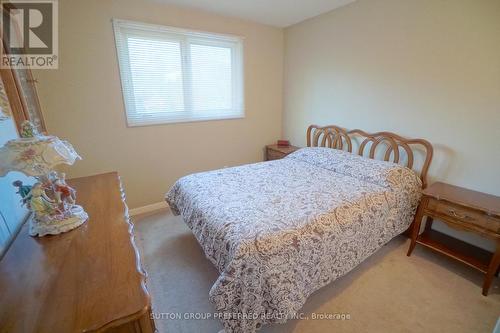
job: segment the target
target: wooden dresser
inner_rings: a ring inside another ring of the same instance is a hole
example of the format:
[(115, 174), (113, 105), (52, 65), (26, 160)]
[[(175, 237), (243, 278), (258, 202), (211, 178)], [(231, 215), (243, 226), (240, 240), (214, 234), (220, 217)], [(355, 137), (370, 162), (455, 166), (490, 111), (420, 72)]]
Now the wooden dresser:
[[(498, 272), (500, 265), (500, 197), (486, 194), (443, 183), (438, 182), (423, 191), (423, 196), (417, 211), (412, 231), (411, 242), (408, 252), (409, 257), (417, 243), (460, 261), (484, 273), (485, 277), (482, 294), (486, 296), (494, 276)], [(474, 233), (491, 239), (496, 242), (496, 250), (493, 254), (458, 240), (432, 229), (433, 218), (444, 222), (449, 226), (453, 228)], [(423, 216), (427, 216), (424, 232), (419, 234)]]
[(275, 144), (272, 145), (267, 145), (266, 148), (266, 160), (268, 161), (273, 160), (280, 159), (297, 150), (301, 148), (294, 146), (279, 146)]
[(145, 284), (145, 272), (141, 266), (139, 253), (136, 247), (119, 176), (116, 172), (74, 179), (67, 182), (77, 190), (77, 203), (83, 206), (89, 215), (89, 220), (77, 229), (59, 235), (34, 238), (29, 235), (25, 224), (0, 263), (0, 332), (35, 332), (44, 333), (65, 332), (155, 332), (154, 323), (151, 319), (150, 297)]

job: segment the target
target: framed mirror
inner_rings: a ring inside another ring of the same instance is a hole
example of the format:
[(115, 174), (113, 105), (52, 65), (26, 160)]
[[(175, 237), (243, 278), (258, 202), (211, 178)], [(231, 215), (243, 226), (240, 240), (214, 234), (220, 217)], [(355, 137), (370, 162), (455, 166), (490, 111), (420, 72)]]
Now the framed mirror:
[[(24, 120), (29, 120), (36, 126), (40, 133), (46, 133), (46, 128), (41, 109), (36, 88), (37, 81), (33, 77), (30, 68), (0, 68), (0, 75), (5, 94), (10, 104), (10, 113), (14, 119), (18, 132), (21, 125)], [(10, 48), (6, 41), (2, 39), (0, 52), (3, 54), (10, 54)], [(8, 117), (3, 112), (0, 119)], [(19, 34), (14, 34), (9, 35), (13, 38)], [(5, 11), (2, 10), (2, 15), (5, 15)], [(3, 4), (4, 6), (9, 4)]]
[[(25, 120), (29, 120), (35, 124), (40, 133), (46, 133), (46, 129), (37, 94), (35, 85), (36, 81), (33, 78), (30, 69), (22, 69), (0, 68), (0, 147), (10, 140), (18, 137), (20, 131), (21, 125)], [(26, 184), (32, 184), (34, 180), (17, 172), (11, 172), (4, 177), (0, 177), (0, 259), (3, 256), (12, 240), (29, 216), (28, 211), (21, 203), (19, 195), (16, 192), (16, 187), (12, 185), (14, 181), (19, 180)], [(1, 47), (0, 52), (9, 54), (9, 50), (4, 40), (1, 40)]]
[[(28, 216), (28, 211), (26, 207), (22, 206), (20, 200), (12, 183), (17, 180), (21, 180), (23, 183), (30, 184), (33, 180), (17, 172), (11, 172), (4, 177), (0, 177), (0, 258), (2, 257), (11, 241), (19, 229), (26, 220)], [(6, 87), (2, 79), (0, 82), (0, 147), (10, 140), (18, 137), (17, 123), (10, 101), (7, 96)]]

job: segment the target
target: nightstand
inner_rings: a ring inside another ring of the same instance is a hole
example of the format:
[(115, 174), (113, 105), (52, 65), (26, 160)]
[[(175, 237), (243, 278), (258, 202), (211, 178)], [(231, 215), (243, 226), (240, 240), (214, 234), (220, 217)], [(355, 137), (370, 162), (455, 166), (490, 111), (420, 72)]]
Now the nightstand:
[(297, 150), (301, 148), (300, 147), (292, 146), (279, 146), (275, 144), (273, 145), (267, 145), (266, 148), (266, 160), (268, 161), (273, 160), (280, 159)]
[[(494, 276), (500, 265), (500, 197), (486, 194), (438, 182), (423, 191), (422, 199), (417, 211), (411, 234), (411, 243), (407, 254), (409, 257), (417, 243), (460, 261), (484, 273), (485, 277), (482, 294), (486, 296)], [(456, 239), (434, 230), (431, 227), (434, 218), (442, 221), (453, 228), (474, 233), (492, 239), (496, 242), (496, 250), (494, 254)], [(419, 235), (423, 216), (426, 216), (426, 223), (424, 231)]]

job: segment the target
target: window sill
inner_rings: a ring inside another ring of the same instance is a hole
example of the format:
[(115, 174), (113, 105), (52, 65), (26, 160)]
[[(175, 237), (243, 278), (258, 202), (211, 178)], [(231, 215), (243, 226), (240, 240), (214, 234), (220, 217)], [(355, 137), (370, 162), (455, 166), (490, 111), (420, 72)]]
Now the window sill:
[(244, 114), (241, 115), (216, 116), (211, 117), (195, 118), (183, 118), (167, 120), (158, 120), (144, 121), (138, 122), (131, 124), (127, 119), (127, 127), (137, 127), (150, 126), (181, 123), (200, 122), (212, 121), (225, 120), (233, 120), (246, 118)]

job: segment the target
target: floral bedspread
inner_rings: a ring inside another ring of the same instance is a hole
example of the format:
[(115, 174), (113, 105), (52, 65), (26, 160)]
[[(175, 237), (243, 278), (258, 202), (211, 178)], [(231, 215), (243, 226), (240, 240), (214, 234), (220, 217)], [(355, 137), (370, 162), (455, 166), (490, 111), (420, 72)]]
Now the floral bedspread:
[(368, 159), (342, 151), (326, 148), (303, 148), (283, 159), (194, 174), (179, 179), (165, 197), (175, 215), (180, 214), (194, 234), (209, 260), (218, 268), (220, 275), (209, 292), (209, 298), (221, 314), (226, 333), (254, 332), (265, 324), (285, 321), (299, 311), (310, 294), (348, 272), (386, 243), (409, 227), (421, 195), (421, 181), (412, 170), (392, 163)]

